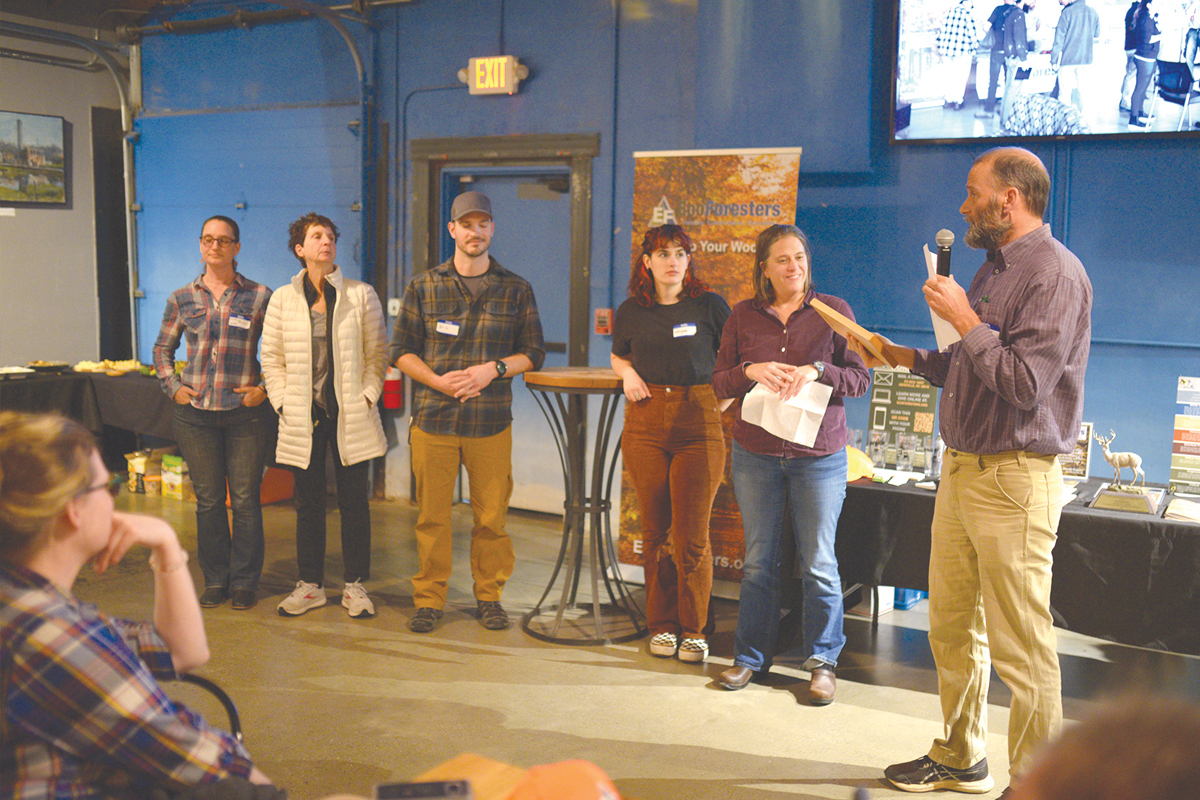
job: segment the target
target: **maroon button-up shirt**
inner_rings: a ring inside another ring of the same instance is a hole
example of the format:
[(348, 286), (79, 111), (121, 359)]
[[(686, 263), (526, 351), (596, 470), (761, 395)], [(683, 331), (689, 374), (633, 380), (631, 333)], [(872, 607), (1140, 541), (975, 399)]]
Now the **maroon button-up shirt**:
[[(853, 320), (855, 315), (842, 299), (810, 291), (804, 303), (784, 324), (766, 305), (756, 300), (746, 300), (737, 304), (725, 326), (711, 384), (717, 398), (738, 398), (737, 416), (733, 426), (733, 438), (742, 447), (755, 454), (785, 457), (811, 457), (829, 455), (843, 448), (849, 440), (842, 397), (860, 397), (869, 387), (870, 375), (861, 358), (850, 350), (845, 339), (834, 332), (808, 303), (814, 296)], [(745, 376), (744, 365), (770, 361), (802, 366), (821, 360), (827, 365), (821, 383), (832, 385), (833, 392), (813, 447), (805, 447), (770, 434), (763, 428), (744, 422), (740, 416), (740, 401), (753, 387), (755, 382)]]
[(1046, 455), (1072, 452), (1082, 420), (1084, 378), (1090, 349), (1092, 286), (1079, 259), (1051, 235), (1048, 224), (1003, 246), (980, 267), (966, 294), (981, 322), (944, 353), (916, 349), (913, 371), (942, 389), (939, 410), (940, 429), (947, 446), (967, 453), (990, 454), (1019, 449)]

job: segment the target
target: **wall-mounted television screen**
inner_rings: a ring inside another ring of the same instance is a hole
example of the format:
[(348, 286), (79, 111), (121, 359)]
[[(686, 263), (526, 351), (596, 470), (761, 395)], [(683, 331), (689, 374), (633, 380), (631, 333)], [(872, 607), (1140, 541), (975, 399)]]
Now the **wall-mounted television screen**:
[(0, 111), (0, 204), (66, 204), (65, 159), (65, 123), (62, 117)]
[[(895, 61), (893, 142), (929, 142), (993, 138), (1125, 136), (1200, 134), (1200, 92), (1193, 77), (1200, 35), (1200, 3), (1196, 0), (1152, 0), (1132, 20), (1133, 38), (1127, 43), (1127, 17), (1141, 4), (1127, 0), (1015, 0), (898, 0), (895, 30)], [(1131, 55), (1126, 45), (1143, 45)]]

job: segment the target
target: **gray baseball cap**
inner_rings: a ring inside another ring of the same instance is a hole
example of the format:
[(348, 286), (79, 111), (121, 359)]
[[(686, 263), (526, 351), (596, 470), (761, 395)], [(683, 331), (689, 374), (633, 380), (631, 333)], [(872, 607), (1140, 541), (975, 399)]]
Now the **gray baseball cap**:
[(485, 214), (492, 218), (492, 208), (489, 198), (480, 192), (468, 191), (456, 197), (451, 207), (451, 219), (457, 221), (468, 213), (477, 212)]

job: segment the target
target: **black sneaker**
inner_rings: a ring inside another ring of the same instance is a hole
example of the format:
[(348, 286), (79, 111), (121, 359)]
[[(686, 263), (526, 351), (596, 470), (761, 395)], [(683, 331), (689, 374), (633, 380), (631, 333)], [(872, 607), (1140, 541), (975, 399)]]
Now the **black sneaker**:
[(477, 601), (478, 617), (484, 627), (490, 630), (501, 630), (509, 627), (510, 622), (507, 614), (498, 601)]
[(904, 791), (917, 793), (943, 789), (969, 793), (986, 793), (994, 787), (994, 781), (988, 776), (988, 767), (986, 758), (982, 759), (970, 768), (960, 770), (947, 767), (926, 756), (913, 761), (892, 765), (885, 769), (885, 778), (897, 788)]

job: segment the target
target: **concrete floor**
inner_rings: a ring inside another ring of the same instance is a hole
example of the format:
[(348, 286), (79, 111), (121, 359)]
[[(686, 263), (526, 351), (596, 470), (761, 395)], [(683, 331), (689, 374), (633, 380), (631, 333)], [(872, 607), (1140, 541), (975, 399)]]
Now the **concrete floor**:
[[(409, 576), (415, 571), (414, 508), (401, 502), (373, 502), (373, 579), (366, 584), (379, 612), (373, 619), (351, 620), (340, 605), (341, 571), (337, 512), (329, 513), (328, 605), (298, 618), (279, 617), (274, 607), (295, 585), (294, 512), (288, 502), (263, 509), (268, 553), (257, 606), (236, 612), (227, 605), (204, 612), (214, 658), (198, 672), (219, 682), (239, 704), (247, 744), (258, 765), (297, 800), (345, 791), (369, 797), (378, 782), (404, 781), (464, 751), (524, 767), (571, 758), (591, 760), (608, 772), (623, 795), (644, 800), (795, 798), (847, 798), (861, 785), (878, 798), (908, 797), (881, 782), (884, 765), (921, 756), (942, 729), (923, 607), (885, 614), (875, 630), (868, 620), (846, 618), (847, 645), (839, 665), (837, 701), (822, 709), (807, 704), (807, 675), (795, 660), (779, 661), (767, 681), (736, 692), (721, 690), (713, 679), (731, 664), (736, 603), (715, 599), (716, 630), (708, 663), (698, 666), (649, 656), (645, 639), (614, 645), (566, 646), (539, 642), (518, 628), (488, 632), (475, 620), (467, 546), (470, 511), (456, 506), (455, 566), (447, 614), (435, 632), (418, 636), (405, 628), (412, 606)], [(1063, 632), (1060, 639), (1066, 716), (1076, 719), (1107, 694), (1134, 686), (1200, 695), (1200, 659), (1128, 648)], [(519, 563), (503, 599), (514, 621), (537, 601), (549, 578), (562, 531), (559, 517), (514, 512), (509, 521)], [(148, 618), (153, 581), (142, 554), (134, 553), (104, 577), (82, 572), (76, 593), (115, 615)], [(1006, 731), (1008, 690), (993, 677), (988, 756), (998, 793), (1007, 783)], [(194, 554), (194, 506), (169, 498), (123, 495), (117, 505), (169, 519)], [(219, 724), (225, 724), (221, 708), (185, 685), (171, 691)]]

